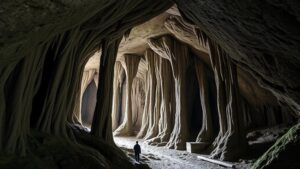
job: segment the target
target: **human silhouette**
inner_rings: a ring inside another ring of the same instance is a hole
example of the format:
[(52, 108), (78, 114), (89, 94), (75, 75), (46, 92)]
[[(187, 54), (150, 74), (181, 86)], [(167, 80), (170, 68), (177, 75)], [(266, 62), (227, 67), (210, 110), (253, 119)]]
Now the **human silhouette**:
[(136, 143), (134, 147), (135, 157), (135, 159), (138, 163), (140, 159), (140, 157), (139, 156), (141, 152), (141, 149), (139, 143), (138, 145), (138, 141), (136, 141)]

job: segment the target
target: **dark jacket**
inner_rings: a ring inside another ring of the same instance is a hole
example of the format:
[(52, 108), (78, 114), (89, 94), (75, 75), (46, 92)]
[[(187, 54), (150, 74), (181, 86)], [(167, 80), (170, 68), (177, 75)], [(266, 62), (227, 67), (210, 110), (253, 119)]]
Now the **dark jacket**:
[(134, 146), (134, 150), (136, 154), (140, 154), (141, 153), (141, 149), (139, 144), (137, 144)]

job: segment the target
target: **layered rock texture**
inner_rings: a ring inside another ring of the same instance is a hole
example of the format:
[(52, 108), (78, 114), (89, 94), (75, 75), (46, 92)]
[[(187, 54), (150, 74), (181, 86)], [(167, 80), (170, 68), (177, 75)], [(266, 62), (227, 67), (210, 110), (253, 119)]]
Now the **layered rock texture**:
[(251, 146), (247, 133), (280, 125), (291, 128), (255, 162), (252, 168), (298, 168), (299, 163), (295, 157), (299, 157), (299, 130), (300, 104), (299, 56), (300, 40), (300, 3), (295, 1), (253, 1), (179, 0), (170, 1), (146, 0), (142, 1), (130, 0), (125, 1), (103, 0), (85, 2), (65, 1), (49, 1), (3, 1), (0, 5), (0, 168), (19, 168), (23, 166), (31, 168), (136, 168), (125, 154), (114, 145), (113, 136), (134, 136), (144, 139), (147, 144), (185, 151), (188, 141), (200, 145), (199, 153), (209, 154), (211, 158), (229, 161), (234, 161), (246, 155)]
[[(1, 168), (20, 168), (24, 163), (31, 168), (46, 168), (48, 161), (50, 168), (134, 168), (125, 155), (115, 147), (112, 141), (111, 121), (113, 72), (119, 44), (124, 34), (135, 25), (146, 21), (170, 7), (172, 2), (146, 1), (141, 2), (133, 1), (107, 1), (71, 2), (63, 1), (17, 2), (9, 1), (1, 2), (1, 25), (0, 70), (1, 74), (0, 95), (0, 153), (4, 155), (6, 160), (1, 160)], [(74, 108), (80, 94), (80, 88), (85, 65), (90, 57), (101, 48), (102, 52), (99, 69), (100, 74), (98, 84), (97, 101), (90, 133), (86, 133), (71, 126), (78, 123), (74, 121)], [(71, 161), (82, 161), (78, 164), (72, 164)], [(26, 160), (22, 160), (16, 156), (23, 156)], [(33, 158), (37, 160), (26, 164)], [(66, 151), (59, 146), (64, 145)]]

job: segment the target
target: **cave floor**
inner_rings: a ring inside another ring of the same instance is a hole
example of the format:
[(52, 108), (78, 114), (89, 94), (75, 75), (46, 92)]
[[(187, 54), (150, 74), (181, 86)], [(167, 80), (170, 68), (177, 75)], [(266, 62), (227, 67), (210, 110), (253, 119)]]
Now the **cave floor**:
[[(145, 163), (149, 165), (150, 168), (155, 169), (224, 169), (227, 167), (224, 167), (204, 161), (197, 159), (198, 154), (190, 153), (185, 151), (181, 151), (159, 147), (151, 146), (143, 143), (143, 140), (132, 137), (114, 137), (115, 143), (122, 149), (132, 158), (134, 158), (134, 153), (132, 149), (135, 144), (135, 141), (139, 141), (142, 151), (140, 159), (141, 159), (141, 163)], [(245, 169), (250, 168), (250, 164), (243, 161), (238, 162), (240, 163), (235, 163), (237, 168)]]

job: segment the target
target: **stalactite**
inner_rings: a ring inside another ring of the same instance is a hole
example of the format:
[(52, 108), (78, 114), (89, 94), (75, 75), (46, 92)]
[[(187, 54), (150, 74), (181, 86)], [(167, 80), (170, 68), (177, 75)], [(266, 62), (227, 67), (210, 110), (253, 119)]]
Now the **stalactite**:
[(203, 116), (202, 117), (202, 127), (197, 137), (196, 142), (202, 143), (211, 144), (213, 140), (213, 132), (212, 117), (212, 113), (210, 107), (209, 92), (207, 75), (207, 71), (205, 67), (204, 63), (197, 58), (195, 56), (194, 60), (195, 68), (199, 87), (200, 93), (200, 98)]
[(115, 64), (114, 73), (113, 88), (113, 92), (112, 115), (112, 128), (113, 132), (118, 126), (119, 112), (120, 99), (119, 101), (121, 90), (121, 86), (124, 74), (124, 70), (120, 62), (117, 61)]
[(175, 122), (173, 130), (168, 143), (167, 147), (181, 150), (185, 149), (186, 142), (189, 136), (187, 125), (187, 117), (186, 88), (186, 72), (190, 61), (189, 56), (188, 48), (186, 45), (179, 42), (173, 38), (169, 36), (163, 36), (158, 39), (151, 38), (148, 42), (149, 46), (157, 53), (162, 57), (167, 59), (170, 61), (175, 84), (176, 111), (175, 116)]
[(124, 62), (121, 62), (124, 68), (126, 75), (126, 81), (127, 79), (126, 88), (126, 101), (125, 116), (123, 121), (121, 125), (114, 131), (114, 135), (117, 136), (130, 136), (134, 135), (133, 131), (132, 112), (132, 84), (133, 80), (137, 73), (139, 62), (141, 57), (139, 56), (134, 55), (130, 54), (125, 54), (124, 57)]

